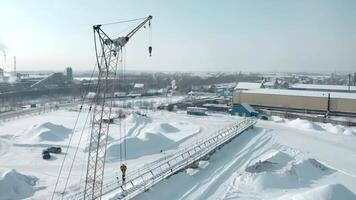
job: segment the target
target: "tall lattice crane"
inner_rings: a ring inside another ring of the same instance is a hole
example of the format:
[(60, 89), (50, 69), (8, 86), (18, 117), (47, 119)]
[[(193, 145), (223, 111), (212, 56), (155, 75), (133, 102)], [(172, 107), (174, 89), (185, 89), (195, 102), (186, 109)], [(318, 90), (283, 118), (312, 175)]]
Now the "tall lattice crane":
[[(93, 26), (95, 49), (98, 69), (99, 73), (97, 81), (96, 95), (94, 99), (92, 122), (87, 169), (85, 185), (84, 199), (88, 200), (101, 199), (102, 193), (102, 187), (104, 175), (105, 160), (108, 136), (109, 128), (109, 124), (113, 101), (115, 81), (118, 73), (117, 68), (119, 56), (122, 52), (122, 49), (134, 34), (148, 22), (150, 27), (152, 16), (148, 16), (137, 26), (125, 36), (114, 39), (111, 38), (101, 29), (102, 25), (97, 25)], [(152, 47), (149, 45), (149, 52), (151, 56)]]

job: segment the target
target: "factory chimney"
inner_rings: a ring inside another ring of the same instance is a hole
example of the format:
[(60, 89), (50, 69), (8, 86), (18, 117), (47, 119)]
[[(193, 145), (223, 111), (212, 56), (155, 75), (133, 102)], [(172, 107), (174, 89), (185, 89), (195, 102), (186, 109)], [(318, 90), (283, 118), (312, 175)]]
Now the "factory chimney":
[(16, 64), (16, 56), (14, 56), (14, 76), (17, 77)]
[(350, 93), (351, 81), (351, 73), (349, 73), (348, 76), (348, 90)]

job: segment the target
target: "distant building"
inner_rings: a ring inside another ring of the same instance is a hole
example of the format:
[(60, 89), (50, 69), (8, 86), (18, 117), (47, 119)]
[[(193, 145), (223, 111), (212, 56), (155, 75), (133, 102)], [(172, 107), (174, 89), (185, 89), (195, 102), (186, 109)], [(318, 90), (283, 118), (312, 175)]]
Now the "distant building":
[(338, 115), (356, 115), (356, 93), (329, 92), (315, 91), (287, 90), (285, 89), (258, 89), (254, 90), (235, 91), (233, 95), (233, 107), (243, 103), (247, 103), (256, 108), (264, 108), (268, 109), (286, 111), (308, 113), (306, 112), (323, 114), (328, 113)]
[(4, 77), (4, 71), (1, 67), (0, 69), (0, 81), (2, 81)]
[(210, 111), (223, 112), (228, 112), (230, 108), (228, 105), (224, 104), (218, 104), (206, 103), (202, 105), (202, 107), (206, 108)]
[(142, 83), (135, 83), (133, 88), (129, 95), (130, 96), (134, 97), (136, 96), (140, 96), (145, 93), (145, 89), (144, 86), (146, 86)]
[(73, 81), (73, 72), (71, 67), (67, 67), (66, 70), (66, 74), (67, 80), (72, 81)]
[(187, 107), (187, 114), (194, 115), (199, 115), (203, 116), (206, 115), (207, 110), (208, 110), (207, 108), (199, 107)]
[(67, 77), (62, 74), (64, 73), (57, 72), (55, 73), (53, 73), (46, 77), (38, 81), (31, 85), (31, 88), (42, 88), (50, 89), (57, 88), (63, 86), (67, 83)]
[(271, 80), (273, 81), (268, 81), (263, 83), (263, 88), (267, 88), (274, 89), (278, 88), (278, 84), (277, 80)]
[(238, 82), (238, 83), (235, 88), (235, 90), (245, 90), (258, 89), (263, 88), (263, 84), (261, 83), (244, 82)]

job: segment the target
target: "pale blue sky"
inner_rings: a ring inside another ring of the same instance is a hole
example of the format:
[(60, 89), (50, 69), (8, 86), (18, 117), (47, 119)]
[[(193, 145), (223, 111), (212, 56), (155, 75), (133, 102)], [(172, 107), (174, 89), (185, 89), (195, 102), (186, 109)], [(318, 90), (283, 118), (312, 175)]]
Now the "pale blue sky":
[[(85, 0), (0, 0), (0, 42), (7, 46), (9, 55), (17, 55), (19, 70), (33, 70), (47, 69), (60, 70), (67, 66), (71, 66), (75, 69), (91, 70), (94, 62), (94, 53), (92, 37), (92, 24), (103, 23), (153, 15), (153, 57), (149, 58), (147, 54), (148, 38), (148, 30), (143, 30), (134, 37), (127, 46), (127, 69), (142, 70), (199, 71), (356, 71), (356, 0), (213, 0), (175, 0), (105, 0), (99, 1)], [(119, 26), (116, 30), (120, 31), (125, 27)]]

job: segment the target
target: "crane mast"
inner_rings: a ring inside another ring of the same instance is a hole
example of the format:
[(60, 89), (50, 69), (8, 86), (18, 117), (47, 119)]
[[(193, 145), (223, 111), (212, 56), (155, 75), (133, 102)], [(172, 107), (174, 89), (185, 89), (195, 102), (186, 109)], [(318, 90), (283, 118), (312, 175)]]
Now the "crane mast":
[[(101, 199), (104, 174), (106, 152), (109, 129), (109, 125), (113, 102), (115, 81), (118, 73), (117, 67), (120, 53), (122, 53), (122, 49), (133, 35), (148, 22), (151, 23), (152, 16), (148, 16), (144, 21), (137, 26), (125, 36), (112, 39), (101, 29), (102, 24), (93, 26), (95, 49), (98, 69), (99, 71), (97, 82), (96, 91), (93, 104), (93, 111), (91, 128), (87, 169), (84, 192), (84, 199), (89, 200)], [(150, 46), (150, 52), (152, 49)]]

